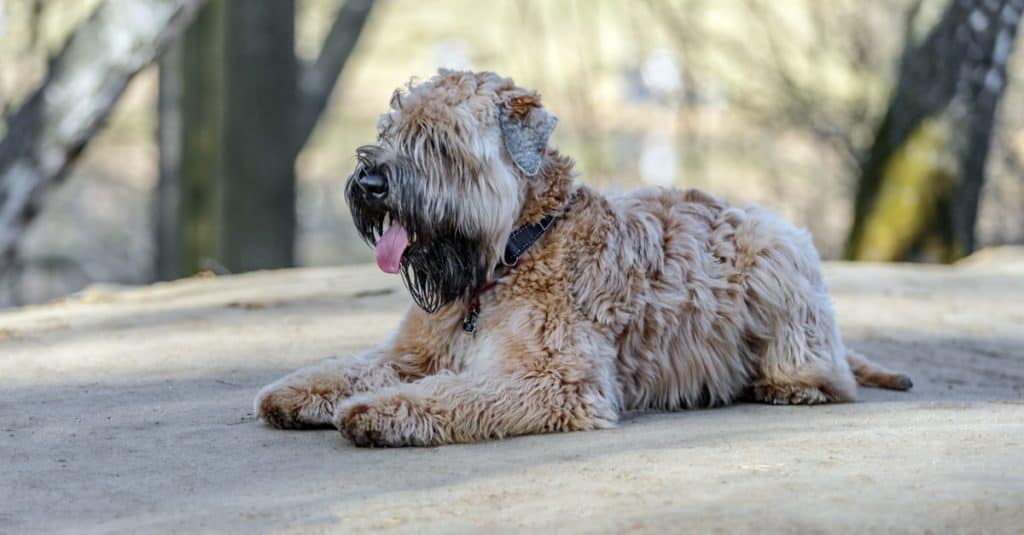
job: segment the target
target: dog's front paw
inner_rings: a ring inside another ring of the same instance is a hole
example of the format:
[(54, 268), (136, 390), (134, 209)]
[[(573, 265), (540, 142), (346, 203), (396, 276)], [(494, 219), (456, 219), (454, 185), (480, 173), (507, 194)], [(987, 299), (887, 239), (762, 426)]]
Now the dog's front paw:
[(334, 416), (334, 426), (356, 446), (367, 447), (435, 446), (445, 442), (441, 433), (437, 431), (435, 419), (426, 414), (410, 400), (397, 396), (386, 398), (370, 398), (366, 397), (349, 399), (337, 407)]
[(258, 418), (277, 428), (284, 429), (294, 429), (327, 425), (330, 424), (333, 411), (333, 402), (326, 397), (311, 391), (307, 388), (286, 385), (280, 386), (275, 384), (264, 388), (257, 396), (254, 403), (255, 412)]

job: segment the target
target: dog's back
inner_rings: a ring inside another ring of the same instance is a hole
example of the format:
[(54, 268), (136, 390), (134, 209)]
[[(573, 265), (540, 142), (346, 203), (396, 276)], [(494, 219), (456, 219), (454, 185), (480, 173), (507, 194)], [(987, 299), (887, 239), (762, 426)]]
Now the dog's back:
[(586, 227), (599, 220), (604, 228), (588, 230), (589, 234), (606, 234), (605, 246), (581, 252), (577, 261), (577, 300), (591, 321), (602, 325), (617, 345), (617, 366), (625, 409), (671, 409), (725, 404), (748, 392), (756, 399), (777, 403), (810, 403), (852, 400), (857, 392), (816, 253), (808, 233), (757, 207), (737, 208), (698, 190), (643, 189), (603, 198), (583, 187), (576, 195), (592, 200), (581, 202), (581, 210), (595, 212), (573, 218)]

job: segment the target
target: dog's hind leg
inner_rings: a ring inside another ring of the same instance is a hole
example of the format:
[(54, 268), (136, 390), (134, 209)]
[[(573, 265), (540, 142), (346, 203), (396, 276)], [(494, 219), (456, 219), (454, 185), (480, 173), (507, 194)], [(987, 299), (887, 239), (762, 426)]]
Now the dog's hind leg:
[(770, 214), (757, 210), (749, 211), (750, 218), (737, 229), (738, 265), (745, 266), (744, 289), (748, 315), (747, 340), (760, 372), (751, 387), (755, 400), (775, 404), (813, 404), (855, 400), (857, 384), (845, 358), (846, 353), (821, 269), (820, 261), (808, 234)]
[(856, 381), (844, 357), (845, 352), (837, 330), (828, 329), (824, 332), (815, 329), (810, 325), (795, 325), (790, 328), (780, 329), (778, 337), (766, 345), (766, 349), (760, 357), (760, 373), (752, 388), (753, 397), (757, 401), (773, 404), (817, 404), (835, 402), (853, 401), (856, 397)]
[(856, 384), (853, 375), (845, 364), (831, 364), (827, 360), (817, 356), (812, 356), (805, 360), (800, 368), (792, 370), (783, 370), (777, 369), (772, 372), (762, 374), (752, 387), (753, 400), (773, 404), (819, 404), (833, 402), (853, 401), (856, 397)]

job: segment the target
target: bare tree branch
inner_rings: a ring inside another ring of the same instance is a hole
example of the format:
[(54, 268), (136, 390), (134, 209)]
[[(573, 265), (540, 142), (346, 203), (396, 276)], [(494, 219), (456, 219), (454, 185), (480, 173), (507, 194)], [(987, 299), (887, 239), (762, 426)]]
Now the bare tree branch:
[(374, 0), (346, 0), (340, 9), (314, 63), (302, 67), (299, 80), (299, 98), (300, 106), (296, 123), (296, 152), (306, 144), (327, 104), (338, 79), (355, 46), (369, 16)]
[(69, 168), (101, 125), (133, 76), (156, 58), (163, 48), (185, 28), (205, 0), (106, 0), (73, 33), (61, 51), (52, 61), (46, 78), (24, 105), (11, 117), (5, 137), (0, 142), (0, 271), (11, 265), (18, 239), (38, 211), (45, 193), (62, 179)]

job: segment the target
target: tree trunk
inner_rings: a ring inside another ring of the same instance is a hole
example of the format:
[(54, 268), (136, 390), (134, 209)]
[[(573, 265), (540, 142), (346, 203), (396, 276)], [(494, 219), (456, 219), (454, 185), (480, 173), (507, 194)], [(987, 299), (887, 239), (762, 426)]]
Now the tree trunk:
[[(174, 223), (181, 219), (179, 212), (182, 208), (181, 164), (183, 133), (183, 120), (179, 112), (184, 94), (183, 55), (183, 41), (187, 40), (190, 29), (180, 41), (171, 45), (159, 60), (159, 79), (157, 109), (157, 140), (159, 149), (159, 176), (153, 209), (155, 236), (155, 277), (159, 280), (171, 279), (184, 269), (184, 239), (180, 226)], [(199, 24), (197, 19), (192, 28)]]
[[(169, 98), (160, 104), (161, 185), (156, 202), (157, 228), (157, 276), (163, 280), (189, 275), (201, 269), (223, 269), (231, 272), (293, 266), (296, 225), (294, 163), (302, 146), (307, 142), (370, 13), (371, 0), (347, 0), (341, 8), (314, 64), (300, 66), (294, 54), (294, 4), (292, 0), (254, 3), (213, 0), (195, 26), (206, 22), (207, 12), (221, 10), (214, 27), (204, 30), (205, 39), (216, 39), (199, 47), (206, 52), (177, 62), (171, 53), (162, 65), (162, 90)], [(171, 95), (176, 80), (184, 72), (183, 94), (176, 99)], [(200, 40), (201, 36), (190, 30), (185, 43)]]
[(297, 62), (294, 52), (294, 4), (292, 0), (277, 0), (257, 3), (227, 2), (226, 69), (227, 84), (224, 139), (224, 223), (221, 230), (224, 267), (234, 272), (290, 266), (294, 264), (295, 220), (295, 124), (297, 96)]
[(846, 255), (849, 259), (893, 261), (897, 260), (954, 261), (975, 249), (974, 228), (996, 108), (1006, 85), (1006, 67), (1024, 6), (1024, 0), (953, 0), (924, 40), (916, 44), (908, 34), (896, 88), (886, 114), (877, 131), (875, 141), (864, 160), (855, 203), (854, 221), (847, 244)]
[(224, 78), (225, 54), (224, 43), (226, 3), (217, 1), (205, 7), (180, 41), (170, 48), (160, 62), (159, 117), (158, 136), (160, 147), (160, 176), (157, 199), (157, 274), (162, 279), (172, 279), (201, 270), (222, 271), (223, 244), (221, 240), (223, 215), (224, 165), (221, 144), (224, 134), (223, 112), (227, 98)]
[(204, 0), (106, 0), (76, 29), (51, 64), (44, 82), (10, 119), (5, 137), (0, 142), (0, 271), (8, 269), (14, 260), (18, 240), (39, 210), (46, 192), (58, 183), (98, 129), (133, 76), (156, 57), (187, 25)]
[(161, 179), (157, 194), (157, 277), (169, 280), (204, 270), (235, 272), (293, 265), (295, 181), (293, 140), (296, 94), (296, 61), (294, 53), (294, 3), (290, 0), (254, 3), (212, 0), (176, 47), (162, 60), (160, 113)]

